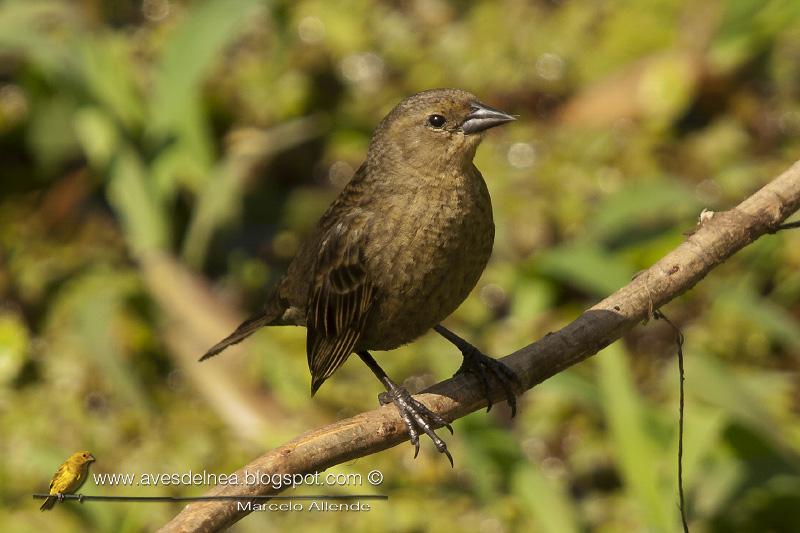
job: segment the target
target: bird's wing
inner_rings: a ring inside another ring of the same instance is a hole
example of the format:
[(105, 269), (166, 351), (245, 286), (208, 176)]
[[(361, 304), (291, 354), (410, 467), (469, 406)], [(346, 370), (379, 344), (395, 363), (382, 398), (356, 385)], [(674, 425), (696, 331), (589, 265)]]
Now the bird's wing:
[(52, 479), (49, 488), (51, 494), (64, 492), (68, 485), (68, 478), (70, 477), (68, 471), (68, 461), (59, 466)]
[(61, 464), (53, 476), (49, 486), (49, 492), (52, 496), (48, 497), (44, 502), (40, 508), (41, 511), (46, 511), (52, 509), (57, 500), (56, 495), (60, 494), (73, 492), (76, 488), (76, 476), (80, 482), (80, 473), (75, 471), (75, 466), (71, 456), (68, 460)]
[(312, 394), (341, 366), (354, 349), (363, 329), (375, 295), (375, 287), (371, 282), (364, 262), (362, 234), (342, 221), (332, 227), (323, 238), (314, 267), (314, 282), (311, 290), (307, 312), (307, 353), (309, 366), (312, 376)]

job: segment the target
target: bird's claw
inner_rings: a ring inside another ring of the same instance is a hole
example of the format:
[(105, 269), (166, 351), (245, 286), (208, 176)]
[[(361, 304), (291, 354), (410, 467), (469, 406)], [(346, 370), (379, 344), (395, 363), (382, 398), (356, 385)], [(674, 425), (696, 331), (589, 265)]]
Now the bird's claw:
[(490, 374), (498, 381), (502, 388), (511, 409), (511, 417), (515, 417), (517, 405), (514, 385), (520, 390), (523, 389), (521, 381), (514, 371), (505, 364), (484, 354), (476, 348), (470, 347), (462, 351), (464, 359), (462, 365), (454, 375), (462, 374), (468, 372), (474, 374), (481, 383), (487, 403), (487, 413), (493, 406), (488, 376)]
[(412, 397), (407, 390), (398, 386), (394, 386), (388, 391), (379, 395), (379, 401), (384, 405), (391, 403), (395, 405), (408, 430), (410, 440), (415, 448), (414, 459), (418, 456), (420, 446), (419, 437), (421, 431), (430, 437), (438, 451), (447, 457), (452, 467), (454, 463), (446, 444), (434, 431), (435, 427), (446, 427), (453, 435), (453, 429), (449, 422)]
[(84, 495), (82, 494), (78, 494), (77, 496), (78, 502), (82, 504), (84, 499)]
[(58, 494), (57, 492), (57, 499), (59, 502), (63, 502), (65, 498), (65, 497), (64, 493), (59, 492)]

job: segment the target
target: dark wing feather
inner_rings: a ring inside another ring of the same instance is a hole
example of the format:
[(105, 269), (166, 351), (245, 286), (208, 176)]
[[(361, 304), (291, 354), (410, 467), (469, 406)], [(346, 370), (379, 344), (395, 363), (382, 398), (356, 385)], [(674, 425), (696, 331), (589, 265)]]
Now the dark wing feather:
[[(49, 492), (52, 494), (56, 482), (62, 475), (66, 467), (66, 463), (62, 463), (57, 470), (52, 479), (49, 486)], [(44, 511), (52, 509), (55, 504), (57, 500), (57, 496), (49, 496), (44, 502), (40, 508), (40, 511)]]
[(355, 348), (364, 326), (374, 297), (375, 289), (370, 282), (363, 258), (363, 243), (359, 239), (359, 231), (350, 231), (344, 224), (340, 223), (329, 231), (322, 244), (315, 266), (314, 284), (311, 291), (307, 317), (307, 348), (308, 362), (312, 377), (312, 394), (342, 365)]
[(49, 488), (51, 492), (55, 485), (57, 480), (61, 479), (65, 470), (67, 466), (67, 462), (61, 464), (55, 473), (50, 483)]

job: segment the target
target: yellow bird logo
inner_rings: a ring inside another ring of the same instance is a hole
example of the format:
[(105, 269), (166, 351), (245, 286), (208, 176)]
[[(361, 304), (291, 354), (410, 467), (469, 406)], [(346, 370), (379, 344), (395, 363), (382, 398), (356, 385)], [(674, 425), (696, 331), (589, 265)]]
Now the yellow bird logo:
[(87, 451), (81, 451), (73, 454), (60, 466), (54, 475), (50, 484), (49, 491), (50, 496), (48, 497), (40, 508), (41, 511), (49, 510), (55, 505), (56, 501), (63, 501), (63, 494), (71, 494), (78, 490), (88, 476), (88, 470), (91, 463), (95, 461), (94, 455)]

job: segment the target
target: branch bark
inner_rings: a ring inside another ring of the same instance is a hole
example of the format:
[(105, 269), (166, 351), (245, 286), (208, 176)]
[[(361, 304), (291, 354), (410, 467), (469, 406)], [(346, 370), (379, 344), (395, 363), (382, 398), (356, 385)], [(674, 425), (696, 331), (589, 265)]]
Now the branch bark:
[[(520, 376), (526, 390), (603, 349), (639, 323), (652, 316), (654, 311), (691, 288), (711, 271), (732, 255), (764, 234), (774, 232), (783, 221), (800, 208), (800, 160), (732, 210), (705, 215), (693, 234), (679, 246), (618, 291), (585, 312), (567, 326), (501, 359)], [(259, 457), (238, 471), (239, 480), (243, 478), (244, 471), (271, 474), (311, 473), (389, 448), (407, 440), (406, 427), (393, 406), (384, 406), (309, 432)], [(437, 384), (416, 397), (434, 411), (450, 421), (486, 406), (480, 384), (471, 376), (457, 376)], [(188, 505), (159, 531), (166, 532), (215, 531), (229, 526), (247, 514), (230, 501), (206, 501)], [(267, 495), (279, 492), (266, 485), (220, 486), (208, 492), (207, 496), (232, 495)], [(492, 394), (498, 401), (502, 400), (502, 391), (496, 388)]]

